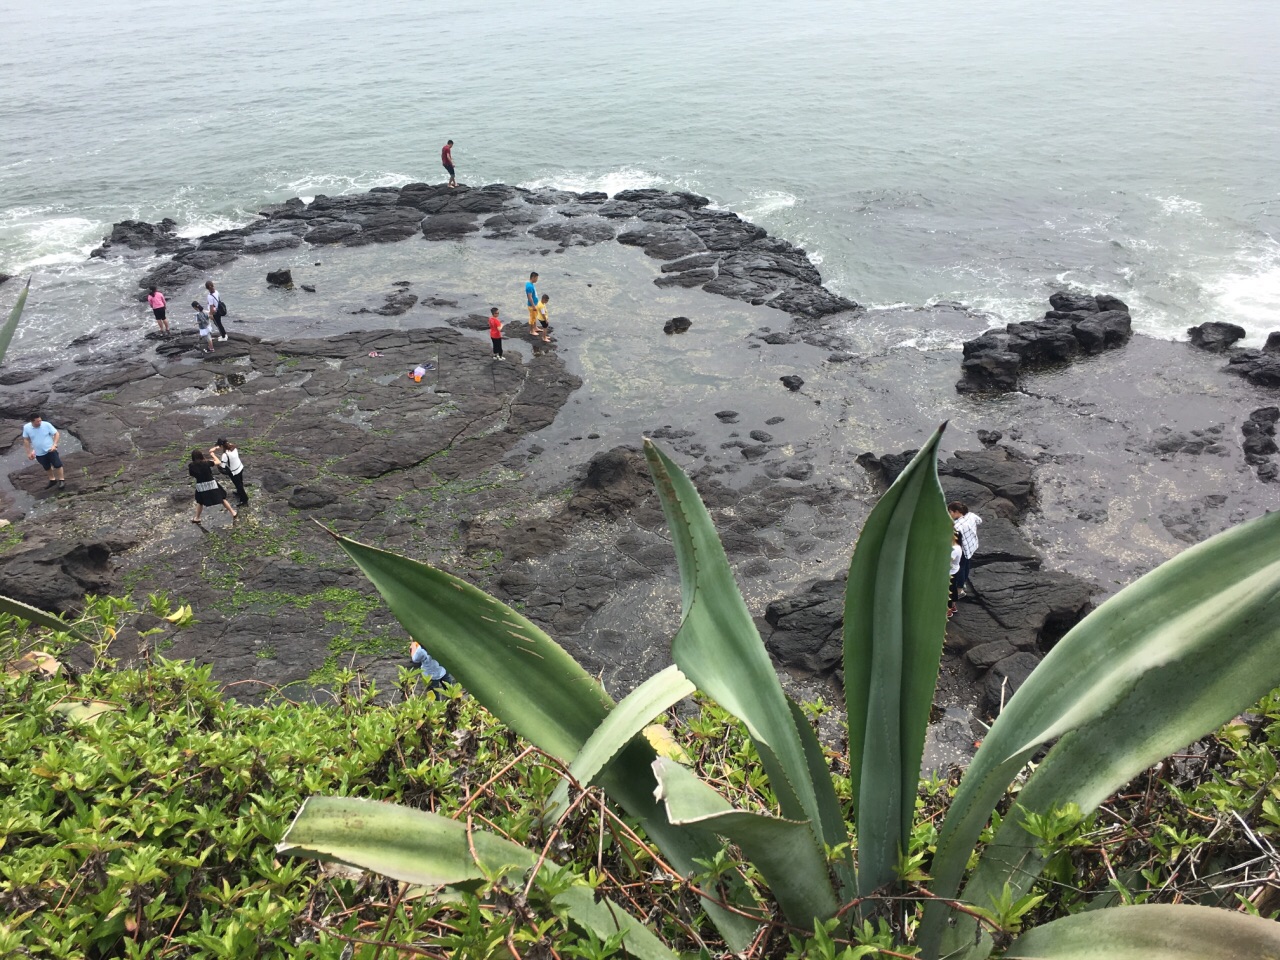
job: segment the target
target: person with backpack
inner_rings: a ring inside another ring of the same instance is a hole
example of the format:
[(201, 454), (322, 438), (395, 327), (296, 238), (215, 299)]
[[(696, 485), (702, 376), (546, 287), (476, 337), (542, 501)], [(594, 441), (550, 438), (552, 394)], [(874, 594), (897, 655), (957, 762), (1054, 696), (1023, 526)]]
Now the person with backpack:
[(205, 288), (207, 292), (207, 304), (209, 317), (216, 326), (219, 332), (219, 341), (224, 343), (228, 338), (222, 320), (228, 312), (225, 304), (218, 293), (212, 280), (205, 282)]

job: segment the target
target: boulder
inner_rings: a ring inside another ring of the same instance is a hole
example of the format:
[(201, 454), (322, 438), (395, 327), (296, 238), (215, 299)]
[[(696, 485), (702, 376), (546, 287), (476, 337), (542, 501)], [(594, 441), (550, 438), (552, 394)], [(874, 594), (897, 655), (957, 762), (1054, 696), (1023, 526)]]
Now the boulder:
[(423, 235), (427, 240), (446, 240), (459, 239), (467, 234), (480, 231), (473, 213), (443, 213), (428, 216), (422, 219), (420, 224)]
[(870, 452), (865, 452), (857, 457), (855, 462), (865, 470), (870, 473), (886, 488), (897, 478), (919, 451), (917, 448), (896, 454), (892, 453), (878, 456)]
[(686, 333), (691, 327), (692, 323), (689, 318), (680, 316), (672, 318), (664, 324), (663, 332), (669, 335)]
[(540, 238), (556, 242), (565, 247), (572, 246), (588, 246), (614, 239), (616, 232), (615, 228), (607, 222), (598, 218), (584, 218), (567, 220), (544, 222), (530, 228), (529, 233)]
[(633, 447), (620, 446), (593, 456), (587, 465), (582, 479), (565, 510), (569, 516), (580, 518), (617, 519), (629, 513), (654, 490), (643, 454)]
[(799, 391), (804, 385), (804, 381), (799, 375), (786, 375), (779, 378), (780, 382), (790, 391), (795, 392)]
[(1235, 343), (1246, 336), (1244, 328), (1235, 324), (1217, 321), (1210, 321), (1188, 329), (1191, 345), (1213, 352), (1226, 352)]
[(1055, 307), (1039, 320), (1008, 324), (1003, 331), (989, 330), (964, 344), (961, 377), (955, 388), (962, 393), (992, 393), (1016, 389), (1021, 372), (1035, 368), (1070, 362), (1082, 355), (1090, 355), (1122, 346), (1132, 337), (1131, 318), (1123, 302), (1108, 296), (1088, 297), (1056, 292), (1049, 301)]
[(344, 221), (335, 221), (316, 226), (307, 232), (302, 239), (307, 243), (313, 245), (324, 245), (340, 243), (361, 232), (362, 228), (357, 224)]
[(110, 560), (116, 545), (101, 541), (62, 541), (38, 546), (5, 556), (0, 562), (0, 593), (43, 610), (65, 615), (80, 609), (85, 593), (110, 593), (116, 585), (112, 576)]
[(773, 632), (766, 632), (766, 646), (777, 663), (816, 674), (826, 674), (838, 668), (841, 663), (845, 579), (818, 581), (796, 596), (771, 602), (766, 607), (765, 620)]
[(266, 275), (266, 282), (271, 286), (275, 286), (292, 288), (293, 284), (292, 274), (290, 269), (283, 269), (279, 270), (271, 271)]
[(986, 709), (990, 715), (996, 716), (1028, 678), (1040, 662), (1040, 657), (1035, 654), (1023, 651), (1012, 654), (993, 665), (982, 680), (983, 697)]
[(1067, 313), (1084, 311), (1085, 312), (1095, 312), (1099, 309), (1096, 297), (1089, 295), (1080, 295), (1059, 291), (1050, 296), (1049, 301), (1053, 310)]

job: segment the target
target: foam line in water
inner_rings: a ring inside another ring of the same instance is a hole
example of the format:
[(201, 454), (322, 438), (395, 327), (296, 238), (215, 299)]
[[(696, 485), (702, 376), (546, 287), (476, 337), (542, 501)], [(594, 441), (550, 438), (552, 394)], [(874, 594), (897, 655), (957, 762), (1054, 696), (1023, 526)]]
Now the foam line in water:
[(605, 173), (584, 173), (564, 172), (523, 182), (519, 185), (527, 189), (549, 188), (579, 192), (603, 192), (611, 196), (624, 190), (661, 187), (667, 181), (656, 175), (634, 167), (622, 167)]

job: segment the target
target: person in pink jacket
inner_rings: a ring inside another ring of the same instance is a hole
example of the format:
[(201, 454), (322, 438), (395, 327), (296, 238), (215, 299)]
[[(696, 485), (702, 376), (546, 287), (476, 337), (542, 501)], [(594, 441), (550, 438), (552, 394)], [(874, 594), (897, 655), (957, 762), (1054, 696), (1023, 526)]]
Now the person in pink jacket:
[(147, 301), (152, 309), (156, 321), (163, 336), (170, 337), (170, 332), (166, 314), (166, 300), (164, 294), (154, 286), (150, 286)]

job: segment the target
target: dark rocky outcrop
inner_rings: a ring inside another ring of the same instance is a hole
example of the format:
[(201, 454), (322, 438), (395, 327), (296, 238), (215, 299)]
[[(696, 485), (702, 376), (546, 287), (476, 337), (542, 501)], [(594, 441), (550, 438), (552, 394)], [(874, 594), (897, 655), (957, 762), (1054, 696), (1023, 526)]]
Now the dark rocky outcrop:
[(89, 256), (97, 258), (159, 254), (163, 255), (193, 249), (195, 244), (177, 237), (175, 231), (177, 223), (168, 217), (154, 224), (145, 221), (127, 220), (114, 224), (110, 234), (104, 238), (102, 245), (91, 252)]
[(401, 187), (380, 187), (363, 194), (315, 197), (309, 204), (297, 198), (262, 209), (260, 219), (235, 230), (222, 231), (194, 243), (173, 239), (159, 226), (128, 221), (118, 225), (109, 243), (133, 249), (137, 245), (174, 257), (142, 278), (141, 284), (174, 287), (193, 283), (204, 273), (245, 253), (262, 253), (305, 244), (353, 246), (398, 241), (420, 233), (427, 240), (457, 239), (484, 229), (490, 238), (525, 235), (556, 243), (561, 250), (611, 241), (641, 247), (647, 255), (665, 261), (662, 274), (653, 281), (659, 286), (702, 287), (712, 293), (758, 305), (764, 304), (810, 320), (859, 308), (855, 302), (828, 292), (805, 251), (728, 211), (712, 209), (707, 198), (690, 193), (648, 189), (621, 192), (610, 199), (601, 193), (522, 189), (500, 184), (452, 189), (444, 184), (409, 183)]
[(1225, 352), (1235, 343), (1246, 336), (1244, 328), (1231, 323), (1212, 321), (1189, 328), (1187, 332), (1193, 346), (1213, 352)]
[(271, 271), (266, 275), (266, 281), (268, 285), (273, 286), (292, 288), (293, 284), (292, 274), (290, 269), (283, 269), (279, 270)]
[[(950, 656), (968, 664), (983, 694), (983, 708), (992, 713), (1017, 689), (1043, 654), (1090, 610), (1092, 587), (1075, 576), (1041, 569), (1043, 559), (1015, 526), (1035, 500), (1032, 468), (999, 446), (976, 451), (960, 451), (939, 465), (939, 475), (947, 500), (960, 500), (985, 519), (980, 531), (980, 548), (974, 559), (967, 596), (961, 600), (959, 614), (948, 624), (947, 641)], [(779, 663), (822, 675), (837, 670), (841, 656), (844, 581), (837, 579), (818, 582), (802, 592), (768, 605), (764, 619), (772, 631), (767, 637), (767, 646)], [(886, 487), (903, 471), (916, 451), (883, 455), (864, 454), (857, 461)]]
[(1078, 358), (1123, 346), (1132, 336), (1131, 318), (1127, 307), (1116, 298), (1105, 295), (1090, 297), (1055, 292), (1050, 298), (1051, 310), (1040, 320), (1008, 324), (1003, 331), (990, 330), (964, 343), (961, 379), (956, 384), (957, 391), (963, 393), (988, 393), (1015, 390), (1023, 372), (1069, 362)]
[(6, 556), (0, 566), (0, 593), (43, 610), (64, 614), (80, 610), (86, 593), (107, 593), (118, 586), (111, 567), (111, 555), (127, 545), (104, 542), (57, 541), (25, 549)]
[(1280, 477), (1280, 464), (1276, 460), (1276, 456), (1280, 451), (1275, 438), (1277, 420), (1280, 420), (1280, 407), (1269, 406), (1254, 410), (1241, 427), (1243, 437), (1242, 446), (1246, 462), (1255, 468), (1255, 472), (1259, 479), (1265, 482), (1276, 482)]
[(688, 317), (673, 317), (665, 323), (663, 328), (663, 332), (668, 335), (685, 333), (691, 328), (692, 322)]
[(1262, 349), (1234, 349), (1230, 351), (1230, 357), (1226, 370), (1242, 376), (1250, 382), (1260, 386), (1273, 388), (1280, 387), (1280, 333), (1272, 332)]
[(804, 379), (797, 375), (785, 375), (779, 378), (781, 383), (790, 391), (795, 392), (799, 391), (804, 386)]

